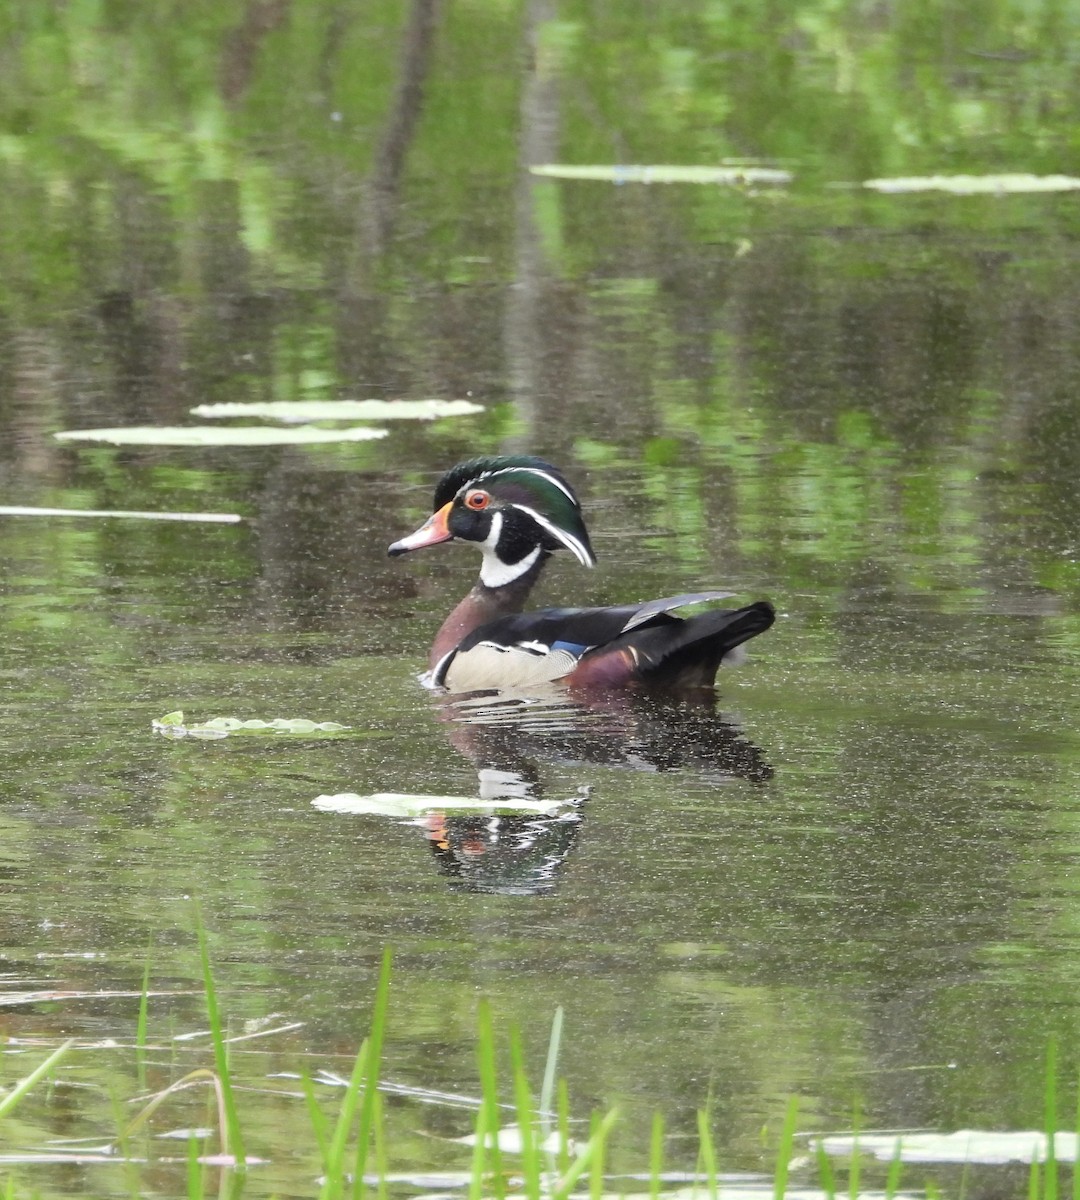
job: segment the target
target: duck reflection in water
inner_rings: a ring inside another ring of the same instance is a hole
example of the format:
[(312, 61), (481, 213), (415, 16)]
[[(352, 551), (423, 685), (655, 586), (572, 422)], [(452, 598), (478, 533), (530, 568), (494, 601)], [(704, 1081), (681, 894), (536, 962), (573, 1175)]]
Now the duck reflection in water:
[(426, 832), (440, 871), (451, 879), (454, 890), (536, 896), (555, 892), (562, 866), (577, 843), (592, 785), (578, 787), (572, 794), (555, 799), (545, 795), (540, 764), (579, 768), (585, 765), (650, 772), (686, 771), (719, 784), (740, 779), (755, 783), (769, 781), (773, 773), (760, 748), (745, 738), (732, 719), (717, 710), (713, 692), (681, 697), (609, 692), (599, 696), (500, 694), (441, 697), (436, 712), (452, 745), (478, 769), (480, 800), (490, 805), (529, 806), (532, 812), (472, 812), (432, 811), (419, 822)]

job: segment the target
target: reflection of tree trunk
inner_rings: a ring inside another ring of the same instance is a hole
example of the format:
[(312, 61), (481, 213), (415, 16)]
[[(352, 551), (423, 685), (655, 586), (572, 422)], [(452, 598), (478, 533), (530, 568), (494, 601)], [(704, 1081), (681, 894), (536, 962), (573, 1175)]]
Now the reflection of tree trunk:
[[(50, 428), (64, 427), (65, 419), (61, 380), (63, 376), (63, 350), (52, 331), (27, 325), (24, 329), (13, 329), (5, 323), (9, 375), (6, 380), (4, 412), (0, 414), (4, 427), (3, 441), (0, 445), (0, 477), (6, 483), (17, 482), (25, 488), (32, 479), (50, 483), (59, 482), (64, 449), (49, 436)], [(39, 502), (32, 492), (13, 489), (13, 503)]]
[(558, 142), (558, 79), (549, 62), (545, 62), (538, 40), (545, 25), (556, 18), (556, 0), (529, 0), (526, 17), (529, 64), (522, 91), (519, 127), (520, 149), (518, 178), (515, 195), (515, 279), (509, 291), (505, 312), (504, 339), (510, 389), (514, 399), (519, 433), (504, 443), (503, 450), (510, 453), (534, 449), (537, 420), (536, 401), (543, 354), (543, 341), (540, 331), (546, 262), (536, 217), (535, 188), (542, 185), (528, 171), (529, 166), (555, 161)]
[(366, 249), (372, 258), (381, 254), (392, 231), (405, 161), (422, 111), (425, 84), (430, 68), (435, 33), (441, 0), (413, 0), (403, 40), (400, 76), (384, 133), (377, 151), (369, 183), (365, 230)]
[(250, 0), (245, 9), (241, 22), (231, 33), (224, 47), (220, 70), (220, 85), (223, 98), (227, 104), (236, 103), (243, 95), (249, 86), (262, 43), (266, 36), (284, 23), (290, 9), (290, 0)]

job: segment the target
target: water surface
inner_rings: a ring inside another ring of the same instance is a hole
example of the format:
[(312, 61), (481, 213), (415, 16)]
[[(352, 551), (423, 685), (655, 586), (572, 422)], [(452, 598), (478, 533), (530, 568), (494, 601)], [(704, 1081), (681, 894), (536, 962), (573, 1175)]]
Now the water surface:
[[(92, 91), (101, 123), (63, 150), (28, 125), (11, 134), (2, 169), (20, 245), (5, 248), (0, 385), (0, 504), (239, 512), (235, 527), (0, 516), (2, 1032), (15, 1039), (132, 1039), (145, 960), (153, 982), (151, 1086), (165, 1086), (200, 1050), (171, 1036), (205, 1028), (191, 902), (200, 899), (229, 1020), (304, 1022), (241, 1059), (254, 1082), (301, 1065), (346, 1072), (367, 1017), (383, 947), (396, 952), (386, 1079), (474, 1096), (476, 1001), (490, 996), (500, 1029), (520, 1025), (538, 1077), (555, 1008), (567, 1011), (562, 1066), (579, 1116), (616, 1101), (626, 1107), (615, 1164), (641, 1169), (652, 1111), (668, 1116), (670, 1162), (693, 1168), (695, 1110), (709, 1101), (724, 1165), (759, 1171), (790, 1094), (801, 1096), (802, 1128), (890, 1127), (1023, 1129), (1041, 1121), (1043, 1052), (1057, 1038), (1066, 1078), (1075, 1075), (1079, 461), (1075, 202), (1067, 197), (875, 197), (823, 183), (926, 163), (879, 150), (868, 124), (826, 161), (806, 153), (808, 180), (780, 193), (530, 180), (522, 166), (568, 151), (548, 127), (556, 116), (579, 161), (595, 158), (614, 76), (577, 50), (549, 80), (520, 69), (517, 26), (469, 5), (426, 34), (422, 3), (364, 32), (379, 111), (347, 92), (344, 67), (283, 101), (269, 85), (281, 55), (303, 57), (302, 27), (237, 23), (214, 79), (176, 64), (188, 91), (135, 116), (102, 79)], [(774, 601), (781, 616), (740, 669), (722, 673), (716, 707), (561, 703), (450, 711), (417, 683), (433, 632), (478, 568), (470, 547), (447, 546), (391, 561), (385, 547), (426, 517), (439, 473), (463, 457), (506, 450), (543, 454), (581, 491), (600, 566), (553, 563), (537, 601), (599, 605), (718, 587)], [(272, 450), (192, 450), (59, 444), (59, 429), (185, 421), (200, 401), (364, 397), (472, 397), (483, 415), (396, 426), (382, 443)], [(67, 1136), (108, 1141), (116, 1129), (102, 1081), (131, 1096), (131, 1054), (102, 1050), (68, 1072), (61, 1123), (47, 1104), (26, 1113), (20, 1148)], [(474, 797), (483, 790), (560, 802), (550, 818), (447, 816), (415, 821), (321, 810), (315, 797), (345, 793)], [(248, 1149), (275, 1161), (247, 1183), (252, 1194), (308, 1195), (317, 1167), (287, 1152), (303, 1101), (263, 1097)], [(467, 1166), (468, 1155), (424, 1135), (466, 1133), (468, 1111), (399, 1097), (388, 1103), (397, 1167)], [(179, 708), (191, 719), (302, 717), (350, 725), (348, 738), (167, 739), (150, 722)], [(129, 44), (138, 81), (163, 50), (153, 31), (115, 15), (71, 44)], [(50, 1193), (126, 1193), (122, 1175), (91, 1167), (31, 1174)], [(507, 92), (484, 91), (454, 57), (480, 45)], [(24, 111), (72, 131), (78, 112), (28, 90)], [(425, 118), (412, 115), (394, 81), (428, 69)], [(657, 103), (627, 137), (640, 153), (661, 146)], [(829, 95), (810, 60), (795, 65), (807, 95)], [(703, 154), (690, 104), (676, 146)], [(764, 132), (757, 142), (776, 158), (791, 151)], [(449, 168), (475, 143), (473, 171)], [(637, 25), (623, 52), (646, 54)]]

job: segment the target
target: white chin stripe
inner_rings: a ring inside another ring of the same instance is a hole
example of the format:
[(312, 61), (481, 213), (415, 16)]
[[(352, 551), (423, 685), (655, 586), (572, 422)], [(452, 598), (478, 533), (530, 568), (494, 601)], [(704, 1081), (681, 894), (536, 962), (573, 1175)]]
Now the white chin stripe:
[(494, 550), (485, 542), (482, 547), (483, 551), (483, 558), (480, 574), (480, 580), (487, 588), (498, 588), (507, 585), (526, 573), (535, 563), (541, 552), (541, 547), (537, 546), (528, 554), (516, 563), (508, 564), (499, 559)]

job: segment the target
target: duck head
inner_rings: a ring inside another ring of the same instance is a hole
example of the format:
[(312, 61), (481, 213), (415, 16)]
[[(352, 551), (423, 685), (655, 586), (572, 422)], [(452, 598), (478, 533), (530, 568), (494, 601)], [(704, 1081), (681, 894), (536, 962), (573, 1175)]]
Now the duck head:
[(482, 551), (481, 583), (490, 588), (500, 588), (519, 579), (555, 549), (569, 549), (583, 565), (593, 566), (596, 562), (575, 492), (559, 470), (538, 458), (521, 456), (476, 458), (453, 467), (441, 478), (435, 489), (432, 515), (418, 530), (390, 545), (388, 553), (393, 556), (456, 539), (475, 543)]

